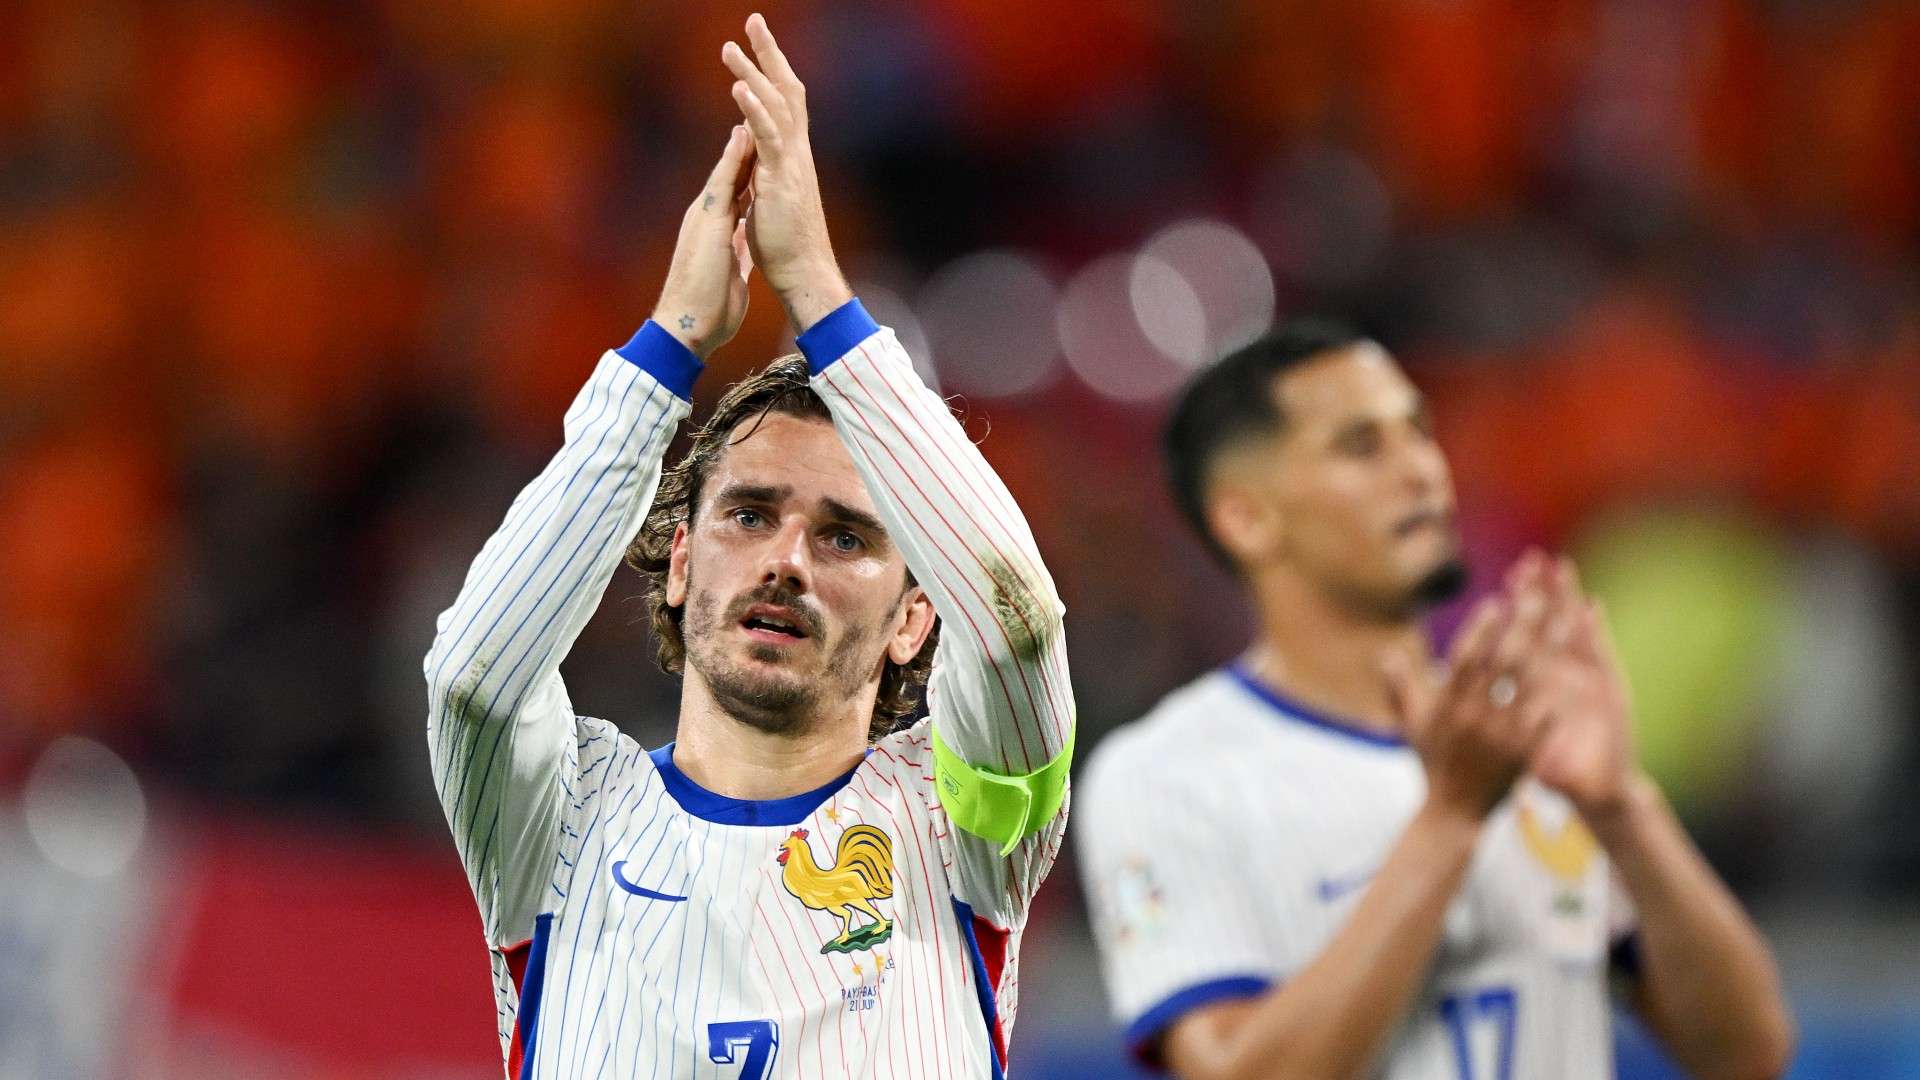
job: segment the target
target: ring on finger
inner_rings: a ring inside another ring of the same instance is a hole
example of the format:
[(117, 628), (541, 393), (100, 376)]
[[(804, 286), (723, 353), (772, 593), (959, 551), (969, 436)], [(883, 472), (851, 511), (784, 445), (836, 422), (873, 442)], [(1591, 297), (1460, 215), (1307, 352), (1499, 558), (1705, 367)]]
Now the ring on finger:
[(1517, 679), (1511, 674), (1503, 673), (1495, 678), (1488, 687), (1488, 700), (1495, 708), (1504, 708), (1512, 704), (1517, 697), (1518, 687)]

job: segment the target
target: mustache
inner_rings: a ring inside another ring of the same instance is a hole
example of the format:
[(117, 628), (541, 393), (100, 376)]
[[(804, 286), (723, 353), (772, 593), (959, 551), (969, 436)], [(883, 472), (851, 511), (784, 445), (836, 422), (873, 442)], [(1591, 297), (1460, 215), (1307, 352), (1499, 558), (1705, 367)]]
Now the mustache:
[(788, 609), (810, 639), (823, 636), (824, 619), (805, 596), (781, 582), (760, 586), (739, 595), (730, 603), (726, 616), (726, 622), (737, 623), (746, 617), (749, 610), (756, 605), (765, 604)]

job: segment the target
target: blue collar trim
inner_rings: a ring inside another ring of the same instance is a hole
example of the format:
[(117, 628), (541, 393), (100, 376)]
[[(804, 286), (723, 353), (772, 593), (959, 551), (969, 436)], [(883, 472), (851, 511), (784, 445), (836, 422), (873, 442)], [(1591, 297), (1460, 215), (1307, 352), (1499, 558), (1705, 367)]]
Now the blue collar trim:
[(756, 826), (786, 826), (799, 824), (847, 784), (858, 769), (859, 764), (825, 785), (807, 792), (776, 799), (762, 800), (739, 799), (709, 791), (685, 775), (672, 760), (674, 743), (670, 742), (648, 753), (666, 790), (687, 813), (717, 824)]
[(1371, 745), (1388, 748), (1406, 747), (1406, 741), (1400, 737), (1364, 728), (1352, 722), (1317, 711), (1286, 696), (1256, 679), (1241, 662), (1235, 662), (1223, 670), (1250, 693), (1276, 710), (1285, 718)]

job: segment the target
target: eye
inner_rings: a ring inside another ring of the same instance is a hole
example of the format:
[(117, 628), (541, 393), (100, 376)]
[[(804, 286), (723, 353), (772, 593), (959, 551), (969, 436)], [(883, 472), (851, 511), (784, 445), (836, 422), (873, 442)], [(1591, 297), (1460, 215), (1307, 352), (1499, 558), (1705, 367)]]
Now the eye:
[(765, 520), (763, 515), (757, 510), (748, 507), (736, 508), (732, 513), (733, 520), (742, 527), (751, 529), (759, 527)]
[(832, 534), (829, 541), (835, 550), (845, 553), (853, 553), (863, 549), (865, 545), (864, 541), (855, 533), (845, 530), (841, 530)]
[(1336, 440), (1335, 447), (1336, 451), (1344, 456), (1359, 457), (1370, 457), (1380, 449), (1380, 437), (1378, 431), (1370, 427), (1346, 431)]

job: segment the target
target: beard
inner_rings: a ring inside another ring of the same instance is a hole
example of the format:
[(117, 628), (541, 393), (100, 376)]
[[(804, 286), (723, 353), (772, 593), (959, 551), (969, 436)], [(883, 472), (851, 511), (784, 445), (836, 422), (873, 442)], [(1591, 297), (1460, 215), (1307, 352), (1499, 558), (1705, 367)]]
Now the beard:
[(1434, 608), (1459, 596), (1468, 584), (1469, 572), (1459, 555), (1449, 555), (1409, 585), (1389, 590), (1376, 586), (1369, 587), (1349, 586), (1336, 588), (1335, 593), (1346, 607), (1370, 620), (1388, 623), (1400, 623), (1420, 618)]
[(1464, 562), (1458, 555), (1452, 555), (1436, 566), (1414, 584), (1407, 595), (1407, 605), (1416, 612), (1424, 612), (1456, 598), (1466, 589), (1470, 574)]
[[(769, 734), (800, 735), (810, 731), (822, 716), (858, 693), (880, 661), (867, 655), (879, 627), (852, 625), (835, 640), (828, 640), (823, 616), (805, 597), (782, 584), (760, 586), (739, 595), (722, 610), (714, 593), (695, 589), (691, 581), (683, 631), (688, 665), (701, 673), (721, 710), (742, 723)], [(789, 608), (800, 622), (807, 645), (797, 648), (750, 642), (744, 650), (748, 663), (730, 657), (725, 634), (740, 623), (752, 606), (763, 603)], [(817, 674), (805, 672), (805, 661), (813, 655), (808, 649), (824, 650), (824, 662)]]

